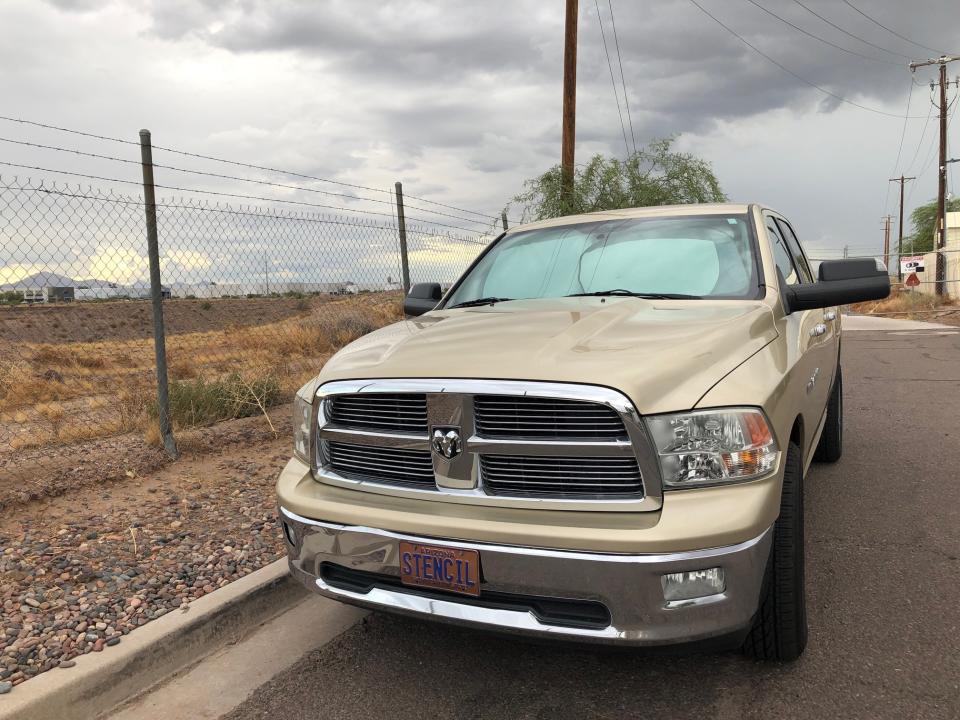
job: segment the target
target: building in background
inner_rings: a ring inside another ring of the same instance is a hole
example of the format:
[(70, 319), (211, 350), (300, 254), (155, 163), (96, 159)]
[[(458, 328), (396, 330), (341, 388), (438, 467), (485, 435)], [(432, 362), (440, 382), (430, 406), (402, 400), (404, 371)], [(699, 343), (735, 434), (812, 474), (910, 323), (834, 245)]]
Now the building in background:
[[(945, 294), (952, 299), (960, 299), (960, 212), (948, 212), (947, 217), (947, 233), (945, 251)], [(920, 276), (921, 283), (916, 290), (928, 294), (936, 294), (936, 252), (924, 254), (924, 262), (925, 270)]]

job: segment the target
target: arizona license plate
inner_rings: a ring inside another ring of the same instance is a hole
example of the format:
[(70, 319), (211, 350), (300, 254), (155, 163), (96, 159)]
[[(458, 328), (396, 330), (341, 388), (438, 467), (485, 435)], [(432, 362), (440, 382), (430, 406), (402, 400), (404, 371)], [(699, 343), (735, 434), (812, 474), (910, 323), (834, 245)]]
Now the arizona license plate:
[(480, 596), (480, 583), (479, 552), (475, 550), (452, 548), (400, 541), (400, 559), (401, 581), (407, 585), (439, 589), (474, 596)]

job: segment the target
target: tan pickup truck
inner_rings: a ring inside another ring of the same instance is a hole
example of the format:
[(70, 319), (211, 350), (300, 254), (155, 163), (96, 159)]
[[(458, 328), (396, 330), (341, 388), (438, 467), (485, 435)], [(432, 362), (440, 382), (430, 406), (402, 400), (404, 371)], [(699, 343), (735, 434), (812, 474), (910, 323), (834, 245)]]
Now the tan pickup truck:
[(343, 348), (295, 398), (295, 453), (277, 481), (278, 500), (292, 573), (309, 588), (325, 596), (362, 607), (529, 635), (643, 646), (682, 644), (738, 645), (760, 659), (798, 658), (806, 643), (803, 485), (813, 460), (836, 461), (842, 453), (841, 304), (888, 295), (887, 271), (872, 260), (823, 261), (815, 275), (787, 219), (760, 205), (723, 204), (610, 211), (533, 223), (510, 230), (490, 245), (444, 296), (438, 284), (415, 285), (405, 301), (408, 319), (376, 331)]

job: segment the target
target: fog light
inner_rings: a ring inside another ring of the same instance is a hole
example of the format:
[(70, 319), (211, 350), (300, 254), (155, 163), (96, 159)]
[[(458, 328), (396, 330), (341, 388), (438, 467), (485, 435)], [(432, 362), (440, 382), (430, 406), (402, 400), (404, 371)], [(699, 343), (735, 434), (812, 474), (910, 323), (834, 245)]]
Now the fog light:
[(665, 600), (669, 602), (694, 599), (722, 593), (725, 588), (724, 568), (716, 567), (706, 569), (665, 574), (661, 580)]

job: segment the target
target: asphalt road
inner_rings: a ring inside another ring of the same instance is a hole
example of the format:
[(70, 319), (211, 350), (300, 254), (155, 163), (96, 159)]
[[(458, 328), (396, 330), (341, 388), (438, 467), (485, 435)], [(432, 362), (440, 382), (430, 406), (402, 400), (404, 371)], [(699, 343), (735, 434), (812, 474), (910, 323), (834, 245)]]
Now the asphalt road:
[(547, 645), (375, 614), (333, 642), (311, 653), (256, 691), (231, 714), (230, 718), (493, 718), (561, 720), (577, 718), (909, 718), (960, 718), (960, 463), (960, 333), (953, 331), (845, 332), (843, 347), (846, 411), (845, 455), (835, 466), (814, 465), (806, 481), (809, 645), (801, 660), (787, 665), (761, 665), (735, 654), (677, 657), (567, 645)]

